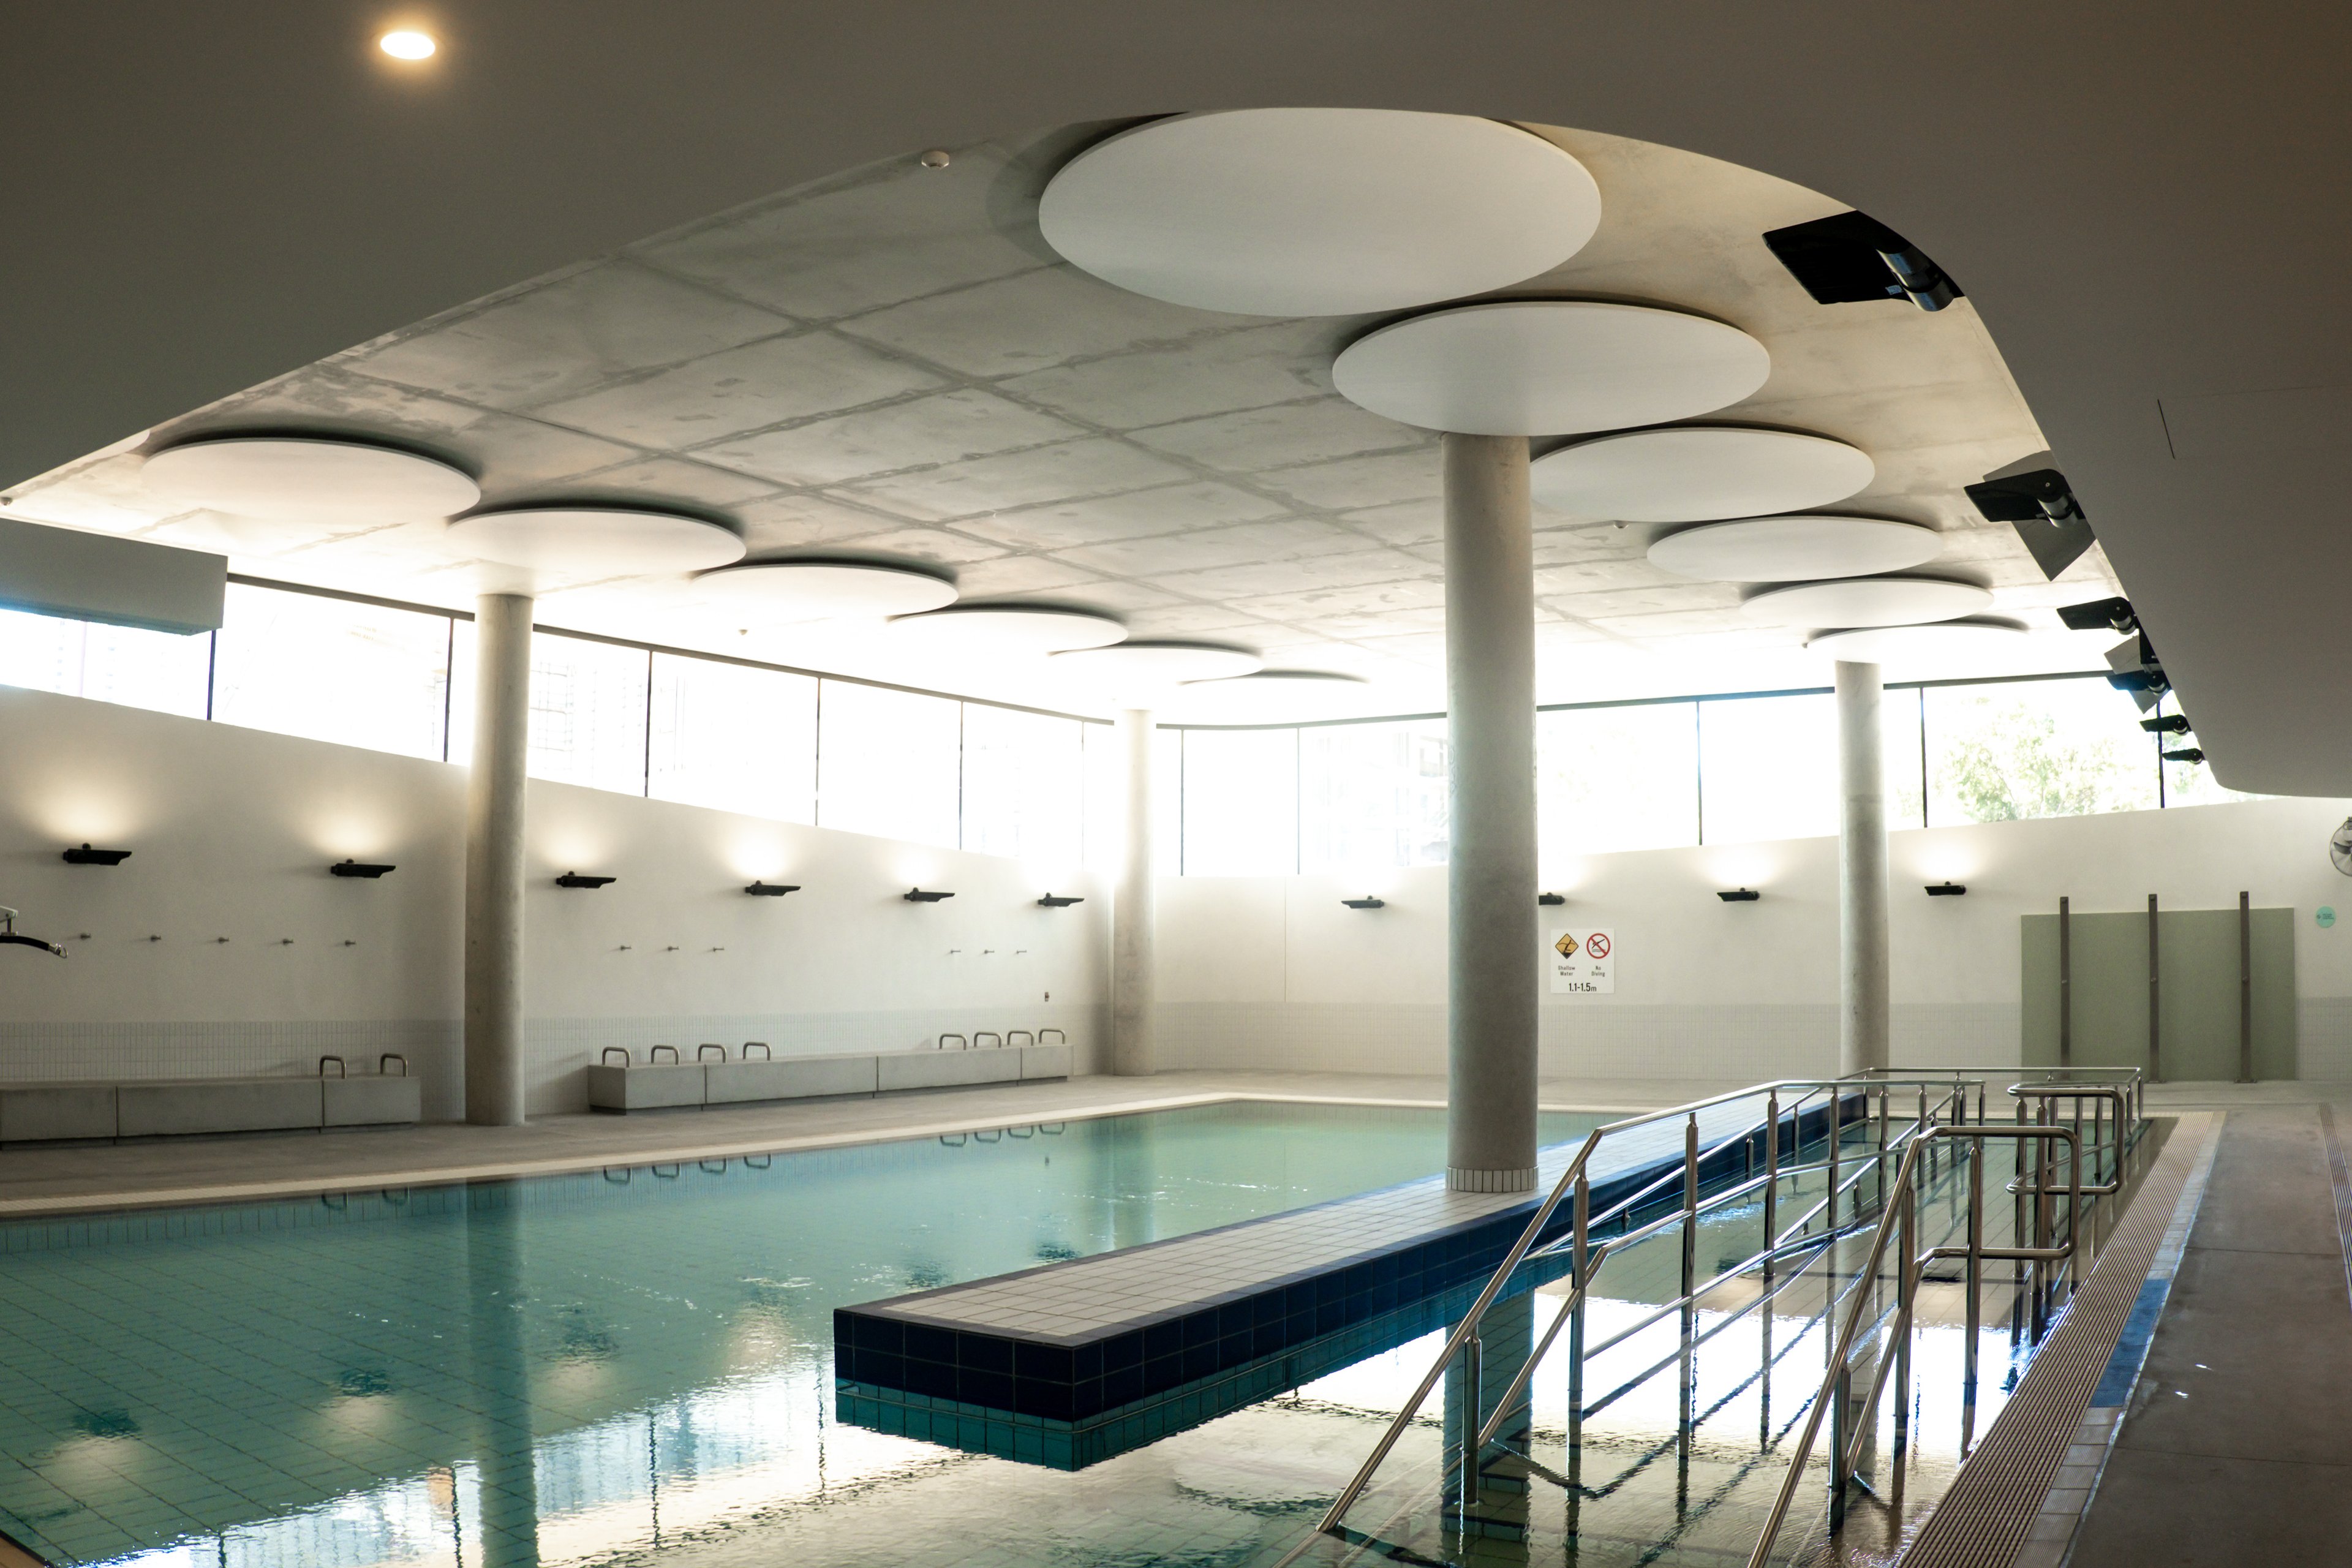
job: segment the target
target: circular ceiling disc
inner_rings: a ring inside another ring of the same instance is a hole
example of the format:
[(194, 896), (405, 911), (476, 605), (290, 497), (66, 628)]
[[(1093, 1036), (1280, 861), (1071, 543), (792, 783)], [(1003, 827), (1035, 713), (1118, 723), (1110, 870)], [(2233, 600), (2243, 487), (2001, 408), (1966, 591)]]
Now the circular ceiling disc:
[(1917, 576), (1879, 576), (1800, 584), (1769, 590), (1745, 600), (1741, 609), (1751, 619), (1777, 625), (1849, 628), (1884, 627), (1951, 619), (1981, 612), (1993, 603), (1990, 591), (1969, 584)]
[(1793, 515), (1706, 523), (1661, 537), (1649, 547), (1648, 560), (1662, 570), (1692, 580), (1749, 583), (1801, 582), (1899, 572), (1923, 564), (1940, 551), (1944, 541), (1935, 529), (1905, 521), (1845, 516)]
[(453, 550), (476, 559), (541, 570), (621, 575), (663, 574), (704, 571), (739, 561), (746, 550), (740, 536), (722, 525), (684, 514), (613, 508), (541, 507), (475, 513), (451, 522), (445, 537)]
[(1699, 316), (1641, 306), (1575, 300), (1513, 300), (1448, 309), (1397, 322), (1356, 341), (1336, 358), (1332, 377), (1339, 393), (1372, 413), (1424, 429), (1518, 437), (1574, 434), (1680, 420), (1716, 411), (1754, 394), (1770, 373), (1769, 357), (1762, 343), (1738, 329)]
[(1876, 475), (1871, 457), (1845, 443), (1813, 435), (1727, 426), (1685, 426), (1635, 431), (1604, 437), (1550, 452), (1531, 465), (1532, 499), (1537, 505), (1585, 519), (1645, 522), (1684, 522), (1796, 511), (1844, 500), (1867, 487)]
[(141, 474), (149, 490), (184, 507), (200, 507), (234, 515), (325, 526), (398, 523), (450, 517), (478, 503), (480, 492), (471, 477), (446, 463), (401, 449), (333, 438), (238, 437), (196, 441), (159, 451), (145, 459)]
[(1986, 617), (1954, 620), (1924, 625), (1839, 630), (1822, 633), (1807, 640), (1807, 649), (1844, 661), (1886, 664), (1912, 664), (2008, 656), (2021, 647), (2026, 628), (2017, 622)]
[(818, 560), (754, 562), (714, 570), (696, 579), (696, 586), (716, 600), (774, 620), (873, 619), (934, 610), (953, 602), (957, 595), (953, 584), (940, 575), (917, 569), (870, 563)]
[(1192, 683), (1183, 687), (1167, 704), (1170, 710), (1197, 721), (1214, 722), (1274, 722), (1324, 716), (1356, 704), (1368, 693), (1368, 683), (1359, 677), (1333, 672), (1297, 670), (1265, 670), (1236, 678)]
[(1087, 612), (1025, 605), (952, 606), (895, 619), (888, 626), (895, 640), (945, 654), (984, 656), (1047, 655), (1103, 647), (1120, 641), (1125, 628), (1114, 619)]
[(1262, 668), (1263, 658), (1244, 649), (1218, 645), (1147, 640), (1056, 654), (1054, 665), (1108, 689), (1129, 690), (1249, 676)]
[(1180, 115), (1129, 130), (1081, 153), (1050, 180), (1037, 214), (1045, 241), (1077, 268), (1139, 295), (1205, 310), (1265, 316), (1327, 316), (1407, 309), (1508, 287), (1560, 265), (1589, 241), (1601, 216), (1599, 190), (1580, 162), (1545, 140), (1497, 121), (1428, 112), (1330, 108), (1245, 110)]

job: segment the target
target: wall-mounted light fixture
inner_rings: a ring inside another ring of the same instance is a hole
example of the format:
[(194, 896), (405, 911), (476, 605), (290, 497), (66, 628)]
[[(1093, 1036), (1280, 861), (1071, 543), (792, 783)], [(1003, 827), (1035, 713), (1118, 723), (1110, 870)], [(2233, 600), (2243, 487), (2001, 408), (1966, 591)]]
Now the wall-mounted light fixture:
[(1567, 901), (1564, 895), (1555, 892), (1539, 892), (1538, 900), (1538, 905), (1548, 907), (1564, 906)]
[(1760, 891), (1742, 887), (1737, 889), (1726, 890), (1718, 890), (1717, 896), (1726, 903), (1757, 901), (1760, 900)]
[(555, 884), (560, 888), (593, 889), (607, 886), (618, 879), (613, 876), (588, 876), (568, 871), (555, 879)]
[(377, 864), (359, 863), (352, 859), (348, 858), (341, 862), (331, 865), (329, 868), (331, 874), (340, 878), (378, 879), (396, 869), (393, 864)]
[(1965, 886), (1947, 880), (1941, 883), (1926, 886), (1925, 892), (1931, 897), (1946, 897), (1965, 895), (1968, 889)]
[(766, 897), (781, 897), (800, 889), (800, 885), (782, 884), (767, 884), (756, 879), (753, 883), (745, 887), (743, 890), (750, 895)]
[(2201, 763), (2205, 759), (2205, 753), (2199, 748), (2192, 747), (2175, 751), (2165, 751), (2160, 753), (2163, 761), (2190, 763)]
[(1051, 908), (1064, 908), (1084, 902), (1083, 897), (1077, 896), (1055, 895), (1049, 892), (1040, 897), (1035, 902), (1041, 907)]
[(1355, 910), (1374, 910), (1385, 908), (1385, 901), (1375, 896), (1369, 896), (1364, 898), (1342, 900), (1344, 906)]
[(918, 887), (910, 889), (902, 898), (908, 902), (930, 903), (946, 900), (956, 896), (950, 891), (923, 890)]
[(129, 850), (96, 849), (86, 842), (78, 847), (69, 847), (63, 851), (63, 859), (67, 864), (113, 867), (129, 858), (132, 852)]
[(2155, 734), (2189, 734), (2192, 727), (2185, 714), (2175, 714), (2139, 720), (2139, 727), (2145, 731)]

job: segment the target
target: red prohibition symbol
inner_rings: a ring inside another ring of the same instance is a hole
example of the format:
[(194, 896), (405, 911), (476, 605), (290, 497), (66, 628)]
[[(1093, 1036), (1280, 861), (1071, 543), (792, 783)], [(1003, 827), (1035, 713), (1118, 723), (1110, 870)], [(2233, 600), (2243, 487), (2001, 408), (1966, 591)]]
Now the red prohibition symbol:
[(1585, 949), (1592, 960), (1601, 960), (1607, 958), (1611, 950), (1611, 943), (1607, 934), (1596, 932), (1588, 939)]

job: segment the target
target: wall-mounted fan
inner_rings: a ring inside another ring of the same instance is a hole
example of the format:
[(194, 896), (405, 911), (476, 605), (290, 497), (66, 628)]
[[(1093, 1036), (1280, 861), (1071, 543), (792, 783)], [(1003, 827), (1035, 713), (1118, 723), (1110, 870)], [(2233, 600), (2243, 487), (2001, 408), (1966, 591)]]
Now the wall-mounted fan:
[(2332, 863), (2340, 873), (2352, 877), (2352, 816), (2348, 818), (2332, 833), (2329, 844), (2329, 852)]

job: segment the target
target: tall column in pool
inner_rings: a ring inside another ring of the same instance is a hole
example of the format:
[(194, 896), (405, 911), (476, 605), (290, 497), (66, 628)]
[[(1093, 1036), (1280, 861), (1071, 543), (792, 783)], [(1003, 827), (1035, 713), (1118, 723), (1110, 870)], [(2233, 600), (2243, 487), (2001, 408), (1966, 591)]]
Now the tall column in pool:
[(1448, 975), (1449, 1187), (1467, 1192), (1531, 1190), (1535, 1181), (1538, 953), (1537, 948), (1533, 587), (1528, 442), (1525, 437), (1448, 434), (1443, 437), (1450, 811)]
[(474, 745), (467, 791), (465, 933), (465, 1101), (467, 1121), (477, 1125), (520, 1126), (524, 1118), (523, 1009), (523, 887), (526, 766), (533, 598), (520, 594), (482, 595), (477, 611), (478, 668)]
[(1841, 1030), (1839, 1070), (1843, 1074), (1888, 1066), (1890, 1024), (1889, 891), (1881, 721), (1881, 670), (1878, 665), (1839, 661), (1833, 669), (1839, 743), (1841, 816), (1840, 838)]
[(1119, 713), (1118, 727), (1124, 773), (1124, 824), (1113, 905), (1111, 971), (1111, 1066), (1118, 1075), (1150, 1075), (1156, 1071), (1154, 1039), (1154, 849), (1153, 753), (1156, 730), (1150, 711), (1127, 709)]

